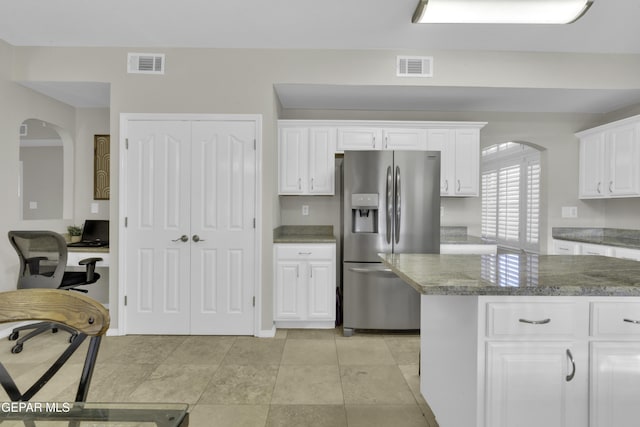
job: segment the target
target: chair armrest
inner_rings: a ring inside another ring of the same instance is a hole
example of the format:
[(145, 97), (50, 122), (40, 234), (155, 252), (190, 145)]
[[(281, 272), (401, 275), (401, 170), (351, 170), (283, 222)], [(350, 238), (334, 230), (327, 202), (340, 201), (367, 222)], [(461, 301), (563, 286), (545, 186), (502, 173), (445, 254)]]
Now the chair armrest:
[(39, 274), (40, 261), (46, 260), (49, 258), (42, 256), (38, 256), (40, 257), (33, 257), (25, 259), (25, 263), (28, 267), (29, 271), (30, 274), (34, 275)]
[(100, 257), (91, 257), (93, 258), (89, 258), (83, 259), (79, 261), (79, 265), (84, 265), (93, 264), (95, 265), (98, 261), (102, 261), (104, 259)]
[(86, 265), (86, 283), (92, 283), (97, 279), (94, 279), (94, 275), (95, 271), (96, 263), (103, 260), (103, 258), (97, 257), (93, 257), (89, 258), (83, 259), (79, 261), (79, 265)]

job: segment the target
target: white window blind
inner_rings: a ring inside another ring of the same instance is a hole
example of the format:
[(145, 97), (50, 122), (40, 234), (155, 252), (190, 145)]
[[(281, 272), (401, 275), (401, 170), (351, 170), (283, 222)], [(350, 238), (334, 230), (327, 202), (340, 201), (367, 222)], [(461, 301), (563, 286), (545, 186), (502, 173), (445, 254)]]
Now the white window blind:
[(498, 174), (497, 170), (490, 170), (482, 174), (482, 211), (481, 232), (483, 237), (494, 239), (496, 238), (497, 216), (497, 202)]
[(539, 204), (540, 196), (540, 164), (538, 159), (530, 160), (527, 165), (527, 183), (526, 198), (527, 202), (526, 211), (526, 225), (525, 242), (528, 246), (533, 245), (537, 246), (539, 242), (539, 212), (540, 208)]
[(510, 246), (519, 242), (520, 216), (520, 165), (513, 166), (500, 169), (498, 176), (498, 203), (497, 234), (498, 242)]
[(483, 151), (482, 180), (482, 208), (481, 231), (483, 237), (495, 239), (499, 245), (511, 248), (528, 250), (534, 252), (539, 252), (540, 173), (539, 151), (524, 145), (510, 142), (489, 147)]

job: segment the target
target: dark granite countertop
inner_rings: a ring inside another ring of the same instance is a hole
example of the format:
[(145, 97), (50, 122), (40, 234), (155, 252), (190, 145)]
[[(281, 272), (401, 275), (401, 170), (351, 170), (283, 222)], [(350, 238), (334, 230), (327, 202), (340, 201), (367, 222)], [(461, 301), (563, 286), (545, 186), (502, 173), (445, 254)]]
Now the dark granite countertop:
[(552, 227), (552, 235), (553, 239), (572, 241), (583, 243), (597, 244), (634, 249), (640, 249), (640, 230), (625, 229), (605, 228), (566, 227)]
[(427, 295), (508, 295), (531, 296), (640, 296), (640, 262), (601, 256), (537, 255), (504, 254), (498, 255), (447, 255), (425, 254), (380, 254), (384, 264), (405, 281), (421, 293)]
[(333, 226), (327, 226), (323, 225), (317, 226), (296, 226), (286, 225), (275, 228), (273, 232), (273, 243), (336, 243), (336, 238), (333, 231)]

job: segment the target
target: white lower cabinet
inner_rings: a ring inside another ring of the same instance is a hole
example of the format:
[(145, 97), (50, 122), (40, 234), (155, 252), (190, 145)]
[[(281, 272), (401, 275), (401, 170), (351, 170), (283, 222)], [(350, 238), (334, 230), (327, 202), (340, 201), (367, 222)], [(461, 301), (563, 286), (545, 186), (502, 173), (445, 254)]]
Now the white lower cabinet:
[(591, 375), (590, 394), (590, 427), (637, 427), (640, 419), (640, 403), (639, 399), (640, 381), (640, 342), (592, 342), (590, 352)]
[(421, 392), (431, 407), (441, 427), (471, 426), (478, 427), (637, 427), (640, 414), (640, 297), (589, 297), (437, 296), (423, 295), (421, 301)]
[(586, 426), (587, 413), (586, 406), (586, 382), (587, 374), (584, 370), (577, 372), (576, 357), (584, 354), (575, 342), (567, 341), (526, 341), (524, 342), (488, 342), (487, 347), (485, 411), (486, 426), (497, 427), (541, 427), (553, 427)]
[(274, 244), (275, 300), (275, 316), (276, 326), (302, 328), (308, 327), (319, 328), (333, 328), (335, 324), (336, 252), (335, 244), (287, 244)]

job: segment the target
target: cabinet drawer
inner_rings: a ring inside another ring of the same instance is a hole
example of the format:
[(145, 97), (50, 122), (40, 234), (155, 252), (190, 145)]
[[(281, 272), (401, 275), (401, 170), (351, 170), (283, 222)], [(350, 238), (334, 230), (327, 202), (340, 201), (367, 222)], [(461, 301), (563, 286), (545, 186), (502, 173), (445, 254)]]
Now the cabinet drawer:
[(581, 253), (583, 255), (592, 255), (611, 256), (611, 248), (607, 246), (594, 244), (582, 244)]
[(276, 246), (276, 259), (283, 259), (308, 260), (311, 259), (333, 259), (335, 251), (335, 247), (332, 245), (309, 245), (288, 244), (284, 245), (280, 245)]
[(591, 336), (618, 336), (623, 335), (640, 336), (640, 302), (595, 302), (591, 304)]
[(553, 244), (554, 248), (554, 254), (572, 255), (576, 255), (580, 254), (580, 244), (578, 243), (567, 241), (558, 240), (554, 240)]
[(578, 305), (570, 302), (529, 302), (525, 303), (487, 303), (487, 336), (492, 337), (529, 337), (533, 336), (548, 337), (566, 337), (575, 335), (579, 333), (576, 319), (578, 319)]

